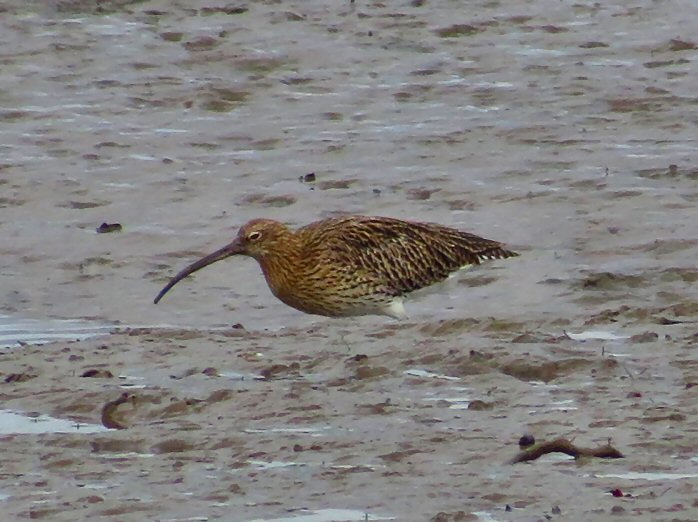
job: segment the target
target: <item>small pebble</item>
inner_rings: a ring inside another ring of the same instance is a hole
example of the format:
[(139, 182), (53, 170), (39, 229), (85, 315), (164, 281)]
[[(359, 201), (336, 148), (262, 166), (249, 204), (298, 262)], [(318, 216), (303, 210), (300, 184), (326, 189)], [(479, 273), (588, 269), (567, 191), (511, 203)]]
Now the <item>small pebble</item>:
[(101, 234), (103, 233), (122, 232), (122, 225), (118, 223), (113, 223), (109, 224), (104, 221), (96, 230), (96, 232)]
[(520, 448), (523, 449), (527, 448), (535, 444), (535, 439), (533, 435), (529, 434), (525, 434), (519, 439), (519, 443), (518, 443)]

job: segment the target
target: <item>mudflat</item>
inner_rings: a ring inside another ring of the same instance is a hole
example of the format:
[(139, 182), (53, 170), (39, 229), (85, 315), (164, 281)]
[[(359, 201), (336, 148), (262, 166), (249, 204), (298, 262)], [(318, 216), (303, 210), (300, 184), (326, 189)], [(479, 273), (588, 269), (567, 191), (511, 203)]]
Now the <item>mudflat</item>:
[[(432, 2), (76, 2), (4, 2), (0, 14), (0, 317), (6, 326), (0, 356), (1, 507), (6, 520), (285, 520), (310, 521), (379, 520), (695, 520), (698, 516), (697, 320), (698, 194), (695, 12), (683, 2), (588, 3)], [(254, 217), (269, 217), (297, 226), (343, 212), (439, 222), (503, 242), (522, 256), (484, 265), (408, 302), (406, 322), (377, 317), (337, 320), (301, 314), (272, 297), (254, 260), (238, 257), (214, 265), (179, 283), (156, 307), (151, 301), (172, 275), (195, 259), (230, 242), (241, 224)], [(578, 459), (552, 453), (529, 463), (509, 464), (524, 433), (543, 441), (564, 437), (585, 448), (613, 444), (625, 457)], [(102, 425), (102, 407), (125, 393), (130, 397), (113, 412), (118, 429)], [(27, 323), (46, 334), (29, 338)]]

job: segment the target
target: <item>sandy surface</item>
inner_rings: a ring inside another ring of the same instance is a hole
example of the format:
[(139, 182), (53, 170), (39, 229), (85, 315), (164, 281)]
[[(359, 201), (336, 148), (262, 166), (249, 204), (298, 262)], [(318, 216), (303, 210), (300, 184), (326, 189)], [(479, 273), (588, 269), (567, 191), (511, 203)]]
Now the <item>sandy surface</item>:
[[(0, 349), (1, 409), (74, 421), (68, 433), (18, 433), (1, 418), (0, 506), (5, 520), (267, 520), (289, 517), (299, 521), (394, 520), (698, 520), (697, 298), (698, 196), (695, 3), (675, 0), (605, 3), (535, 2), (261, 2), (32, 2), (14, 0), (0, 5), (0, 312), (9, 326), (26, 321), (80, 320), (83, 328), (114, 326), (112, 335)], [(273, 217), (297, 226), (341, 211), (437, 221), (506, 242), (523, 256), (488, 265), (406, 305), (411, 319), (401, 323), (380, 317), (341, 321), (303, 315), (273, 299), (253, 261), (242, 258), (215, 265), (180, 284), (156, 307), (151, 300), (170, 276), (194, 259), (229, 242), (239, 225), (252, 217)], [(508, 465), (524, 432), (542, 440), (565, 436), (586, 447), (612, 442), (627, 458), (581, 461), (551, 456), (529, 464)], [(119, 407), (125, 430), (99, 429), (101, 407), (127, 390), (137, 401)], [(122, 233), (96, 234), (101, 222), (121, 222)], [(317, 182), (298, 182), (313, 171)]]

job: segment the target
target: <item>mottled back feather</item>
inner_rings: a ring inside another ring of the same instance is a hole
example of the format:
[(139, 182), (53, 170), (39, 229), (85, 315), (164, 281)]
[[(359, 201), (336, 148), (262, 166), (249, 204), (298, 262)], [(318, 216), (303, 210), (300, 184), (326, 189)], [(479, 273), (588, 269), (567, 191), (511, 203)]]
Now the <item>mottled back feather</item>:
[(345, 266), (358, 281), (368, 278), (374, 284), (381, 282), (385, 292), (392, 296), (400, 296), (443, 280), (455, 271), (468, 266), (479, 264), (484, 260), (505, 258), (519, 255), (503, 248), (501, 243), (483, 238), (455, 229), (431, 223), (407, 222), (391, 218), (377, 217), (351, 216), (344, 218), (333, 218), (316, 222), (299, 229), (297, 233), (302, 237), (307, 256), (323, 250), (323, 261), (335, 266)]

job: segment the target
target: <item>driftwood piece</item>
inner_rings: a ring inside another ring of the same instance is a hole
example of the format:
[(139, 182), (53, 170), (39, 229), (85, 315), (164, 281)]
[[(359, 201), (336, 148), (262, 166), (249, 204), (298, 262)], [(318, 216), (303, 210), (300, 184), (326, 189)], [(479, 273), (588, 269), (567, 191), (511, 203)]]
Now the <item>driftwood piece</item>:
[(110, 429), (125, 429), (128, 427), (124, 420), (121, 412), (117, 411), (117, 408), (121, 405), (128, 402), (135, 408), (136, 402), (136, 398), (134, 395), (124, 392), (116, 400), (108, 402), (103, 406), (102, 410), (101, 419), (103, 426)]
[(552, 441), (535, 444), (519, 452), (514, 458), (509, 461), (510, 464), (535, 460), (548, 453), (560, 452), (571, 456), (577, 459), (581, 457), (614, 458), (624, 458), (622, 453), (609, 444), (604, 445), (597, 448), (588, 448), (578, 447), (568, 440), (563, 438), (559, 438)]

